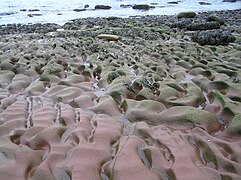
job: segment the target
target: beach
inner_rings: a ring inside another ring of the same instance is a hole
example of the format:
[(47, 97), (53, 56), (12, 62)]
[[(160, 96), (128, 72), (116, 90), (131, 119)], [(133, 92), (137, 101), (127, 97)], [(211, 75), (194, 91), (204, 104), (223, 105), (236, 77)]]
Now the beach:
[[(178, 13), (185, 11), (194, 11), (198, 13), (202, 12), (211, 11), (230, 10), (241, 9), (241, 0), (208, 0), (210, 1), (202, 0), (159, 0), (155, 1), (151, 0), (109, 0), (105, 1), (97, 0), (92, 1), (88, 0), (72, 0), (70, 1), (62, 0), (1, 0), (0, 2), (0, 25), (17, 23), (26, 24), (33, 23), (31, 24), (40, 23), (54, 23), (62, 25), (71, 20), (79, 18), (86, 18), (93, 17), (91, 18), (104, 17), (118, 17), (127, 18), (131, 16), (161, 15), (175, 15)], [(149, 8), (143, 10), (133, 9), (132, 7), (139, 4), (144, 4), (149, 6)], [(109, 7), (106, 9), (95, 9), (99, 5), (103, 5)]]
[(213, 11), (199, 13), (187, 12), (174, 15), (160, 15), (138, 16), (125, 18), (115, 17), (74, 19), (62, 25), (52, 23), (12, 24), (0, 25), (0, 179), (50, 179), (121, 180), (137, 179), (144, 180), (169, 179), (173, 180), (232, 179), (241, 179), (241, 21), (241, 9), (237, 10)]

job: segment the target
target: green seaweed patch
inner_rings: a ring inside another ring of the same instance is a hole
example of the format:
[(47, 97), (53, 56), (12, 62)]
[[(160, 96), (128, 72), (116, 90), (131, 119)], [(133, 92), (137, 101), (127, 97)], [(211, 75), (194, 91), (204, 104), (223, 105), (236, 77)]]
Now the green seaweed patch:
[(221, 107), (223, 110), (227, 109), (231, 112), (229, 114), (233, 115), (232, 116), (240, 114), (241, 110), (241, 103), (239, 102), (233, 101), (226, 96), (222, 94), (221, 93), (216, 91), (213, 91), (209, 93), (209, 96), (213, 103), (215, 101), (220, 103)]
[(215, 167), (213, 168), (217, 169), (218, 167), (218, 163), (217, 158), (215, 154), (209, 146), (208, 144), (203, 141), (199, 139), (200, 140), (196, 140), (196, 144), (197, 146), (200, 150), (200, 156), (204, 163), (208, 166), (214, 167), (212, 166), (214, 165)]
[(50, 80), (49, 76), (45, 74), (44, 74), (40, 76), (39, 81), (45, 81), (49, 82)]
[(52, 75), (59, 76), (60, 74), (61, 71), (62, 73), (62, 68), (59, 67), (54, 65), (54, 64), (47, 66), (44, 70), (44, 72), (50, 75)]
[(159, 118), (160, 122), (166, 123), (171, 125), (180, 124), (185, 126), (192, 125), (192, 127), (195, 126), (201, 126), (206, 129), (208, 133), (212, 133), (213, 132), (213, 128), (218, 124), (218, 121), (215, 115), (203, 110), (200, 110), (196, 108), (188, 106), (174, 106), (164, 111), (159, 114), (160, 116)]
[(227, 131), (228, 134), (236, 136), (241, 136), (241, 114), (237, 114), (239, 115), (235, 115), (231, 122), (231, 123), (228, 127), (226, 131)]

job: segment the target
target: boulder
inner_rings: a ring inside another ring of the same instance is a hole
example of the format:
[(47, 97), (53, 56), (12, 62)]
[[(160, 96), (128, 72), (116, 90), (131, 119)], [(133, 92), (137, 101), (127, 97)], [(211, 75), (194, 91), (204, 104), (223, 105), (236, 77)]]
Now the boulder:
[(224, 25), (224, 20), (215, 14), (212, 14), (208, 16), (206, 20), (206, 21), (210, 22), (211, 21), (217, 22), (221, 25)]
[(186, 12), (182, 12), (177, 14), (177, 18), (194, 18), (196, 15), (196, 13), (192, 11), (188, 11)]
[(198, 32), (192, 36), (192, 40), (200, 44), (201, 45), (226, 45), (230, 43), (235, 41), (235, 37), (229, 32), (228, 31), (216, 30), (208, 30), (206, 31), (202, 31)]
[(111, 6), (107, 5), (97, 5), (96, 4), (95, 9), (102, 9), (107, 10), (113, 8)]
[(145, 4), (137, 4), (139, 5), (135, 5), (131, 8), (135, 9), (140, 10), (149, 10), (151, 7), (149, 5)]
[(187, 30), (195, 31), (200, 30), (207, 30), (216, 29), (220, 29), (220, 24), (218, 22), (212, 21), (214, 22), (207, 22), (193, 23), (187, 26)]

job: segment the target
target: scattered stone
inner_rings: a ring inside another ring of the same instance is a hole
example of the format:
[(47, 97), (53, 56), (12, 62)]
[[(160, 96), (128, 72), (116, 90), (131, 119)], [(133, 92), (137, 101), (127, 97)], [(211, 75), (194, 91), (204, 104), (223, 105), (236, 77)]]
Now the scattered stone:
[(31, 17), (38, 16), (42, 16), (44, 14), (28, 14), (27, 16)]
[(0, 13), (0, 16), (6, 16), (16, 14), (16, 12), (3, 12), (5, 13)]
[(235, 41), (235, 37), (229, 32), (228, 31), (216, 30), (206, 30), (208, 31), (204, 31), (198, 32), (192, 36), (192, 40), (200, 44), (201, 45), (226, 45), (230, 43)]
[(206, 20), (207, 21), (215, 21), (219, 23), (220, 25), (224, 25), (225, 24), (223, 19), (218, 16), (214, 14), (212, 14), (208, 16)]
[(89, 8), (89, 5), (87, 4), (83, 6), (85, 7), (83, 8)]
[(177, 18), (194, 18), (196, 15), (196, 13), (192, 11), (188, 11), (190, 12), (182, 12), (177, 14)]
[(30, 9), (27, 11), (32, 12), (41, 11), (38, 9)]
[(187, 26), (187, 30), (195, 31), (200, 30), (207, 30), (216, 29), (220, 29), (220, 24), (218, 22), (214, 22), (214, 21), (212, 22), (207, 22), (193, 23)]
[(145, 4), (137, 4), (139, 5), (135, 5), (131, 8), (135, 9), (140, 10), (149, 10), (151, 7), (149, 5)]
[(20, 9), (20, 11), (24, 11), (23, 12), (27, 11), (27, 9)]
[(128, 5), (122, 4), (121, 3), (120, 7), (125, 8), (131, 8), (132, 6), (133, 5), (127, 4)]
[(75, 9), (72, 11), (79, 12), (86, 11), (86, 9)]
[(169, 4), (179, 4), (180, 1), (169, 1), (171, 2), (166, 2)]
[(95, 9), (99, 9), (106, 10), (113, 8), (112, 7), (108, 5), (97, 5), (96, 4)]
[(211, 3), (207, 2), (197, 2), (201, 5), (213, 5)]
[(104, 39), (108, 40), (117, 41), (119, 38), (120, 37), (116, 35), (106, 34), (101, 34), (97, 36), (99, 39)]

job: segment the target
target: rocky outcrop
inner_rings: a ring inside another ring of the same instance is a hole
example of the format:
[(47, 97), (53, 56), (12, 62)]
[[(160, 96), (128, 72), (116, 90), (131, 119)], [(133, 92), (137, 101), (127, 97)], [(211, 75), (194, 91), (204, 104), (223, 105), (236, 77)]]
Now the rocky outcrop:
[(228, 31), (216, 30), (206, 30), (208, 31), (203, 31), (199, 32), (194, 35), (193, 34), (192, 40), (202, 45), (226, 45), (230, 43), (235, 41), (235, 37), (229, 32)]
[(202, 30), (209, 30), (216, 29), (220, 29), (220, 24), (217, 22), (201, 22), (199, 23), (192, 23), (187, 26), (187, 30), (195, 31)]

